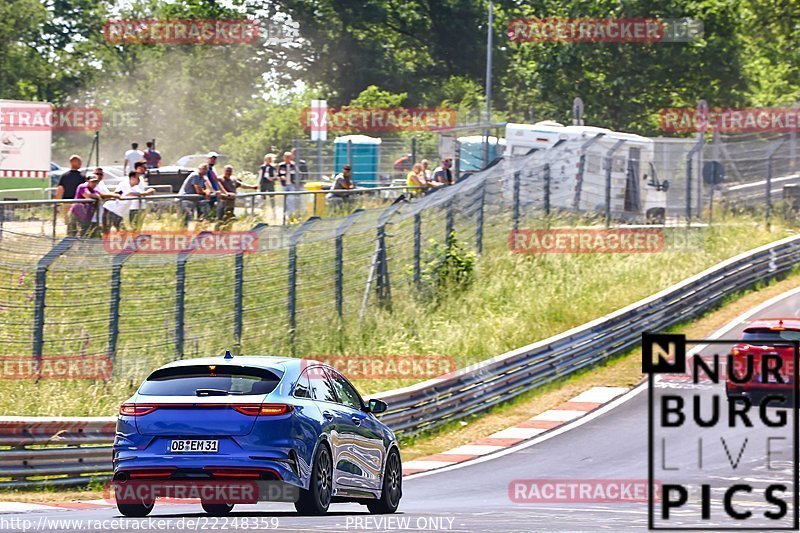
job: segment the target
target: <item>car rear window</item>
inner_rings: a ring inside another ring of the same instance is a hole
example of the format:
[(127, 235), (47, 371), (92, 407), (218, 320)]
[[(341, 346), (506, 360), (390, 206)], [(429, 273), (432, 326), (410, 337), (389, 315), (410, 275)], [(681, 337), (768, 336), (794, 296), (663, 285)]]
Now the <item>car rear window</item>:
[(749, 341), (754, 340), (765, 341), (791, 341), (800, 340), (800, 331), (790, 330), (776, 330), (761, 328), (751, 329), (743, 331), (742, 340)]
[(194, 365), (159, 369), (152, 373), (142, 385), (139, 390), (139, 394), (146, 395), (185, 396), (238, 395), (264, 395), (273, 391), (280, 380), (279, 376), (266, 369), (259, 368), (221, 365)]

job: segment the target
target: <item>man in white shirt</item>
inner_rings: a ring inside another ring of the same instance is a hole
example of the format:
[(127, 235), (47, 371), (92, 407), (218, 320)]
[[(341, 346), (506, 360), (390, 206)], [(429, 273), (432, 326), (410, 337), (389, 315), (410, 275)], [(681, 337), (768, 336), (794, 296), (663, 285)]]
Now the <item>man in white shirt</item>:
[[(131, 211), (135, 204), (139, 204), (139, 200), (119, 200), (109, 201), (104, 204), (105, 210), (105, 215), (107, 218), (106, 227), (113, 227), (119, 230)], [(147, 187), (140, 179), (140, 175), (134, 171), (130, 171), (128, 175), (128, 180), (121, 180), (117, 187), (116, 194), (122, 198), (135, 198), (141, 196), (148, 196), (154, 194), (155, 190)]]
[(138, 143), (135, 142), (131, 144), (131, 149), (125, 152), (123, 168), (123, 176), (126, 172), (129, 167), (133, 169), (136, 162), (144, 160), (144, 152), (138, 149)]

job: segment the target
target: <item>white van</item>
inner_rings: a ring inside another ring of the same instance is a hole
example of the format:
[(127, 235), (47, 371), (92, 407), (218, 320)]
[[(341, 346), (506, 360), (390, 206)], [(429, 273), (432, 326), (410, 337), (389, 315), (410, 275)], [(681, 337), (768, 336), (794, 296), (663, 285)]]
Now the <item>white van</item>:
[(622, 141), (611, 157), (611, 212), (614, 217), (626, 219), (644, 219), (648, 222), (661, 223), (665, 220), (667, 182), (659, 180), (654, 167), (654, 143), (651, 139), (633, 134), (617, 132), (608, 129), (589, 126), (566, 126), (553, 121), (544, 121), (532, 125), (511, 123), (506, 124), (506, 156), (512, 159), (537, 151), (541, 151), (541, 161), (550, 163), (551, 191), (551, 206), (578, 211), (604, 211), (606, 202), (606, 171), (605, 160), (610, 149)]

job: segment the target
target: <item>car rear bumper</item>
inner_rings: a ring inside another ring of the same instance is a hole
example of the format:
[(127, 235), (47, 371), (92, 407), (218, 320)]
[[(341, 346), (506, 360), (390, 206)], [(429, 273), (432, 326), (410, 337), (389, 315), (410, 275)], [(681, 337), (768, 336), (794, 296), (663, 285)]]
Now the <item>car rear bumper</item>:
[(297, 466), (291, 458), (271, 457), (266, 453), (233, 455), (145, 455), (133, 450), (119, 451), (115, 449), (113, 461), (113, 470), (115, 478), (132, 476), (137, 479), (254, 479), (282, 481), (300, 487), (305, 486), (296, 470)]

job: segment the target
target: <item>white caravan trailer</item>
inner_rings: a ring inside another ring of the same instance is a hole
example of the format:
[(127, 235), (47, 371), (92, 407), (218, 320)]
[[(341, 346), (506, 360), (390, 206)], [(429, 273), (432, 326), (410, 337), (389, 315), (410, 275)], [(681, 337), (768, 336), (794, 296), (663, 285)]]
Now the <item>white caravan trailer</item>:
[(655, 172), (654, 159), (654, 144), (651, 139), (633, 134), (616, 132), (603, 128), (588, 126), (566, 126), (549, 120), (531, 125), (510, 123), (506, 124), (506, 156), (512, 159), (536, 151), (541, 151), (542, 164), (550, 162), (551, 192), (551, 206), (580, 211), (604, 211), (606, 202), (606, 160), (609, 150), (616, 148), (611, 155), (611, 211), (614, 217), (629, 219), (644, 219), (650, 222), (663, 222), (665, 217), (667, 182), (659, 180)]

